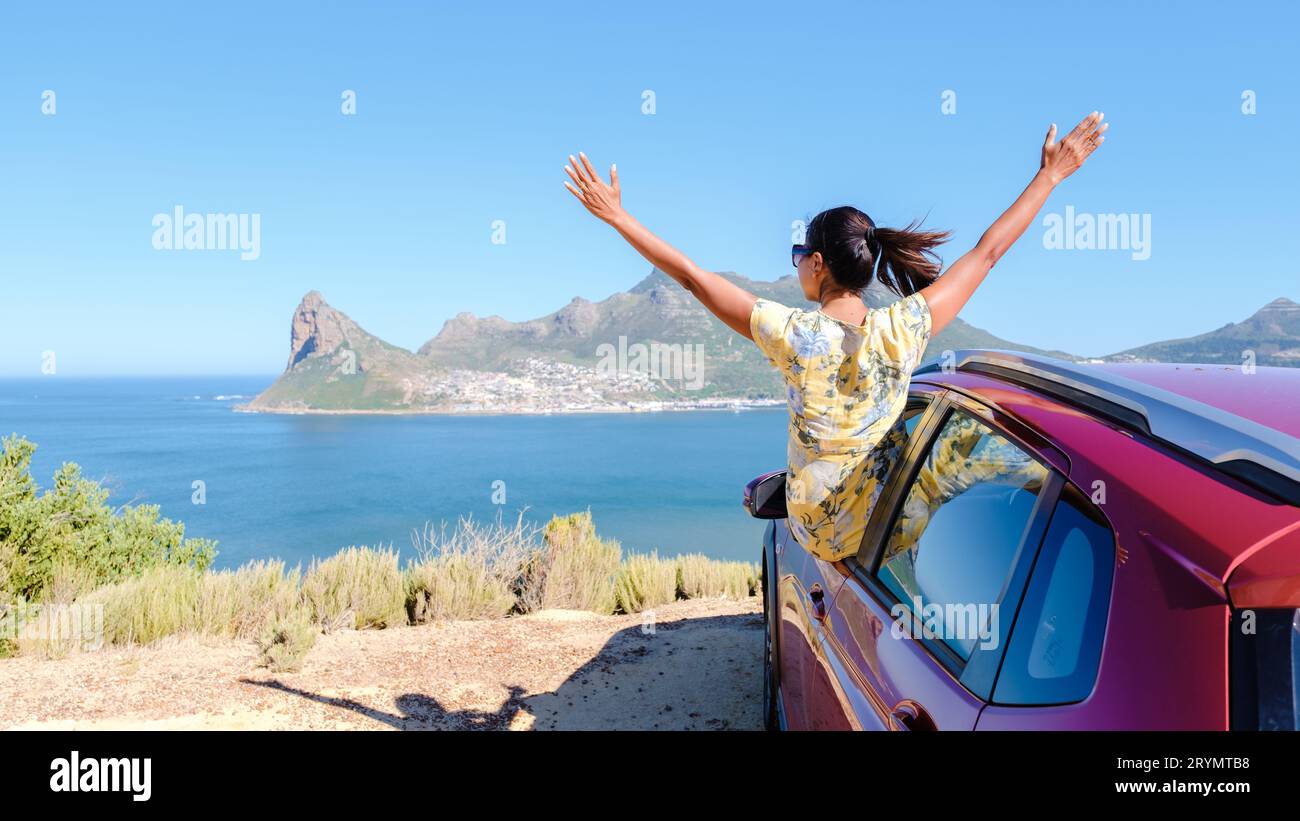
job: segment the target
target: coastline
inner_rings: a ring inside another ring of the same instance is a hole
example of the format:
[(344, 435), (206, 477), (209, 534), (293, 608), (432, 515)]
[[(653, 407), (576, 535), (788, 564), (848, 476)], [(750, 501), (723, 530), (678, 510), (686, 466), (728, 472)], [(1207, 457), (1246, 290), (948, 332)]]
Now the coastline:
[(478, 408), (461, 410), (431, 408), (409, 409), (341, 409), (254, 407), (248, 404), (232, 406), (232, 412), (260, 414), (343, 416), (350, 415), (399, 416), (541, 416), (656, 413), (712, 412), (770, 410), (786, 407), (786, 400), (719, 400), (715, 403), (695, 405), (681, 404), (649, 407), (622, 405), (586, 408), (528, 408), (501, 410)]

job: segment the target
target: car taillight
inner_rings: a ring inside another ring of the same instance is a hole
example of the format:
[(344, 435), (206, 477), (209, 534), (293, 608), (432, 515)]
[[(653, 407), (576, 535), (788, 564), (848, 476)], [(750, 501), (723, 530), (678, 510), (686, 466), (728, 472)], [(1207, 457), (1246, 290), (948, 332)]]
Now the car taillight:
[(1250, 730), (1300, 730), (1300, 609), (1253, 609), (1233, 610), (1229, 643), (1231, 718), (1231, 729)]

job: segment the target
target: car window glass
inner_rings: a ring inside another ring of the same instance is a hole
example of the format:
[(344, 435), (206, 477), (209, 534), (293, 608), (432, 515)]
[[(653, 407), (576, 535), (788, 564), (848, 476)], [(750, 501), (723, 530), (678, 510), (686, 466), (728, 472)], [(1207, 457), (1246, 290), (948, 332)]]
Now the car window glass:
[(994, 701), (1007, 704), (1057, 704), (1083, 700), (1091, 691), (1096, 679), (1109, 604), (1115, 549), (1113, 532), (1078, 491), (1070, 491), (1058, 503), (1033, 570), (994, 693)]
[(995, 635), (1001, 595), (1048, 470), (1007, 439), (963, 411), (954, 411), (936, 436), (908, 491), (889, 533), (878, 573), (883, 584), (961, 658), (966, 660), (982, 636)]

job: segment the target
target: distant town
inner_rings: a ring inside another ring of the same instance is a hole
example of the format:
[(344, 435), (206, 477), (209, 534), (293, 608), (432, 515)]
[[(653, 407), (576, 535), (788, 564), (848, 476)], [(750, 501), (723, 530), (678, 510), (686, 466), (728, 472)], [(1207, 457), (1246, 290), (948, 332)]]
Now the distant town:
[(440, 378), (434, 378), (421, 390), (428, 404), (445, 406), (450, 413), (518, 413), (647, 412), (685, 410), (734, 410), (784, 405), (784, 399), (692, 398), (689, 390), (682, 389), (680, 381), (657, 379), (643, 372), (606, 370), (535, 357), (517, 360), (510, 372), (499, 372), (453, 369)]
[(509, 371), (456, 369), (402, 377), (401, 384), (404, 394), (400, 403), (381, 409), (330, 409), (284, 406), (266, 408), (246, 405), (235, 408), (240, 411), (290, 413), (495, 414), (543, 414), (725, 410), (735, 411), (785, 406), (785, 400), (770, 398), (693, 397), (689, 386), (683, 389), (682, 380), (660, 379), (639, 371), (618, 371), (529, 356), (513, 363)]

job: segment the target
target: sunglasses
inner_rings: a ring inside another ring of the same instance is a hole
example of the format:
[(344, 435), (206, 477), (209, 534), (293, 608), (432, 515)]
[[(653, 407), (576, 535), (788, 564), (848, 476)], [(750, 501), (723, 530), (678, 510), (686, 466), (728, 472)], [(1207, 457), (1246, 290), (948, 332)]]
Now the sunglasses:
[(806, 245), (798, 244), (792, 245), (792, 263), (795, 268), (798, 268), (803, 258), (811, 254), (812, 250)]

